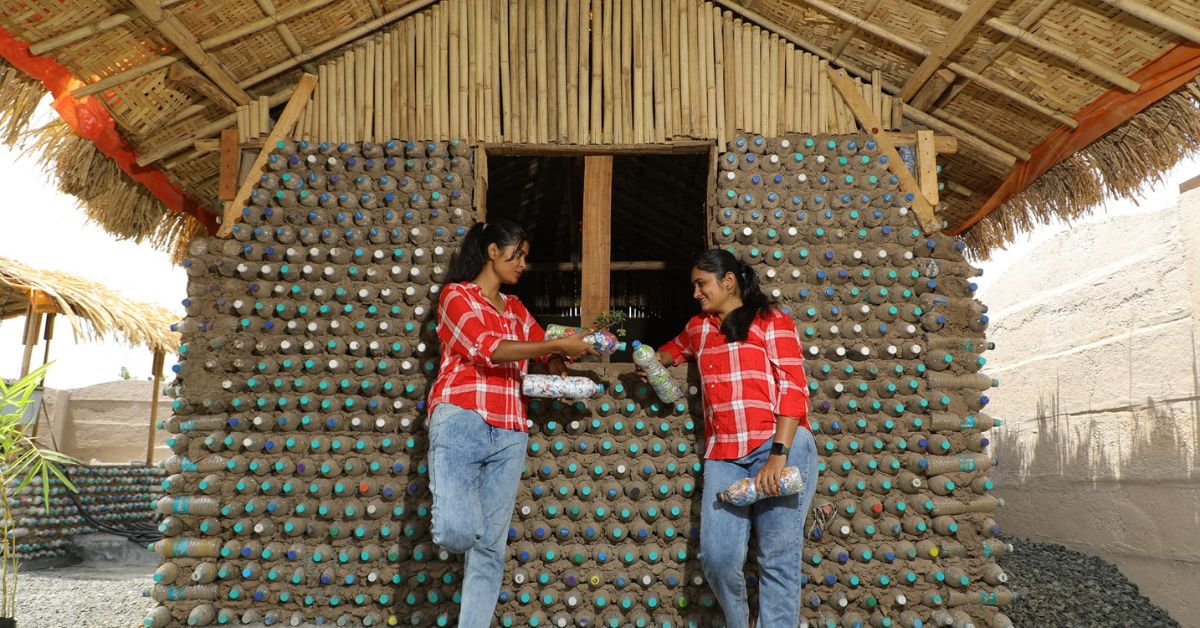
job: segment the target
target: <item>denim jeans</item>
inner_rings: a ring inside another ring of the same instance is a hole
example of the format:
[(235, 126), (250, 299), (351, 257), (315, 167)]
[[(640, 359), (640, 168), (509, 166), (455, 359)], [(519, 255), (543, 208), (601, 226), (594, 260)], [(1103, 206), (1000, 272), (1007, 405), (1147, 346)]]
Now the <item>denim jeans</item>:
[(484, 628), (491, 627), (504, 571), (506, 542), (527, 445), (527, 433), (493, 427), (485, 423), (478, 413), (447, 403), (439, 403), (429, 419), (429, 467), (430, 487), (433, 497), (431, 511), (433, 541), (447, 551), (465, 554), (464, 573), (458, 627), (463, 628)]
[(805, 484), (802, 492), (795, 495), (767, 498), (748, 506), (737, 507), (717, 501), (717, 494), (736, 481), (755, 476), (767, 461), (772, 438), (742, 458), (731, 460), (705, 460), (704, 467), (699, 560), (706, 578), (724, 612), (727, 628), (749, 628), (749, 613), (744, 568), (752, 523), (757, 537), (757, 562), (759, 569), (759, 618), (756, 625), (766, 628), (791, 628), (798, 625), (800, 620), (803, 529), (808, 510), (816, 489), (818, 457), (812, 432), (799, 426), (789, 452), (786, 464), (800, 469)]

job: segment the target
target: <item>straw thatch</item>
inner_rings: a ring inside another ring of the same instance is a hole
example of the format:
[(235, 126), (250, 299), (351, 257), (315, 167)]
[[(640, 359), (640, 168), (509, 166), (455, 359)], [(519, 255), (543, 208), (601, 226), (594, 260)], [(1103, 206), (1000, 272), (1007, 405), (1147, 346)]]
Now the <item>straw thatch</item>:
[(1002, 205), (962, 235), (970, 253), (985, 260), (991, 250), (1011, 242), (1021, 232), (1057, 219), (1069, 222), (1092, 212), (1107, 200), (1141, 195), (1180, 161), (1200, 149), (1200, 82), (1192, 82), (1152, 106), (1053, 168), (1029, 187)]
[[(384, 89), (366, 73), (350, 73), (328, 96), (372, 86), (387, 106), (389, 95), (409, 104), (422, 91), (439, 117), (448, 110), (468, 143), (480, 140), (474, 126), (486, 116), (461, 105), (459, 96), (508, 101), (511, 94), (491, 76), (472, 76), (456, 94), (442, 84), (485, 64), (450, 60), (479, 60), (478, 49), (498, 53), (496, 31), (505, 27), (527, 51), (557, 38), (557, 29), (535, 34), (524, 18), (508, 24), (507, 13), (545, 0), (284, 0), (179, 2), (65, 0), (31, 5), (23, 0), (0, 0), (0, 27), (62, 67), (107, 108), (121, 134), (138, 153), (140, 164), (161, 171), (204, 211), (216, 211), (218, 154), (196, 142), (214, 139), (223, 128), (243, 127), (250, 116), (235, 113), (237, 104), (268, 102), (277, 111), (301, 71), (314, 71), (390, 28), (394, 37), (393, 78), (419, 59), (435, 79)], [(959, 154), (941, 156), (945, 186), (939, 215), (953, 228), (966, 222), (1032, 150), (1111, 90), (1128, 91), (1140, 85), (1132, 77), (1187, 41), (1200, 42), (1196, 0), (1108, 0), (1084, 3), (1061, 0), (790, 0), (719, 0), (702, 6), (723, 18), (781, 36), (787, 45), (849, 70), (881, 96), (909, 91), (903, 110), (907, 122), (959, 138)], [(1125, 132), (1174, 141), (1153, 146), (1155, 156), (1129, 155), (1128, 142), (1109, 141), (1061, 164), (968, 232), (975, 253), (982, 254), (1038, 220), (1054, 215), (1069, 219), (1091, 209), (1103, 197), (1129, 193), (1196, 146), (1180, 92), (1167, 106), (1137, 116)], [(90, 217), (120, 237), (146, 238), (176, 250), (199, 227), (164, 216), (157, 201), (85, 154), (71, 160), (104, 173), (84, 203)], [(0, 140), (13, 141), (27, 122), (37, 86), (5, 67), (0, 70)], [(604, 100), (604, 121), (634, 109), (639, 91), (623, 89), (613, 102)], [(411, 19), (438, 24), (438, 34), (416, 37)], [(593, 0), (568, 0), (577, 15), (595, 17)], [(929, 57), (941, 72), (909, 85)], [(583, 41), (607, 32), (584, 21), (576, 32)], [(541, 136), (512, 136), (506, 128), (505, 143), (546, 142)], [(340, 102), (341, 111), (371, 111), (372, 103)], [(987, 5), (977, 21), (963, 21), (970, 8)], [(420, 137), (420, 129), (398, 126), (400, 137)], [(644, 73), (634, 46), (633, 79)], [(751, 71), (762, 80), (762, 93), (770, 92), (771, 77)], [(447, 27), (446, 14), (470, 17)], [(451, 40), (466, 54), (444, 53)], [(665, 6), (655, 0), (642, 3), (653, 12)], [(725, 72), (734, 72), (734, 57), (726, 59)], [(428, 59), (415, 48), (423, 40)]]
[(135, 302), (100, 284), (65, 273), (35, 269), (0, 256), (0, 320), (23, 315), (28, 311), (32, 290), (40, 291), (52, 298), (58, 313), (65, 315), (71, 324), (76, 340), (118, 339), (135, 346), (143, 345), (155, 350), (174, 353), (180, 342), (179, 333), (170, 330), (170, 326), (179, 320), (179, 316), (162, 307)]

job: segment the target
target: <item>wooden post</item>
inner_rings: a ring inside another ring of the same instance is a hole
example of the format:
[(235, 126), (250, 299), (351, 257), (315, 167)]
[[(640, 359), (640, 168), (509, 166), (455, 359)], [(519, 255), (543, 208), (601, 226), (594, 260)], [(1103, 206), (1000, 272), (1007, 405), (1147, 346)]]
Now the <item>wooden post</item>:
[(828, 67), (826, 71), (834, 89), (840, 94), (843, 100), (865, 131), (873, 136), (879, 148), (880, 153), (888, 156), (890, 171), (899, 178), (901, 190), (914, 194), (913, 210), (923, 230), (930, 233), (940, 230), (940, 226), (933, 212), (933, 208), (922, 193), (919, 184), (900, 158), (890, 137), (883, 131), (878, 120), (858, 91), (854, 82), (843, 69)]
[(923, 195), (930, 205), (935, 206), (939, 203), (939, 197), (936, 159), (937, 155), (933, 131), (927, 130), (919, 130), (916, 132), (917, 138), (917, 159), (920, 187)]
[[(53, 335), (55, 316), (55, 311), (45, 313), (45, 327), (43, 335), (43, 339), (45, 342), (42, 365), (45, 365), (48, 361), (50, 350), (50, 346)], [(38, 435), (40, 421), (36, 415), (33, 422), (32, 437), (36, 439)], [(43, 371), (42, 377), (37, 386), (43, 389), (47, 372)], [(43, 394), (43, 406), (46, 401)]]
[(590, 325), (597, 315), (609, 309), (610, 296), (611, 213), (613, 157), (609, 154), (584, 157), (584, 180), (582, 220), (584, 226), (582, 249), (580, 326)]
[(224, 202), (231, 201), (236, 197), (240, 167), (240, 155), (238, 132), (236, 128), (222, 130), (219, 142), (220, 159), (219, 166), (218, 199)]
[(474, 195), (474, 199), (477, 211), (477, 221), (486, 223), (487, 205), (488, 173), (487, 168), (487, 155), (486, 148), (481, 144), (474, 148), (474, 172), (475, 176)]
[(156, 425), (158, 414), (158, 403), (161, 384), (160, 380), (163, 370), (165, 356), (162, 349), (154, 349), (152, 365), (152, 386), (149, 431), (146, 456), (146, 465), (153, 465), (153, 454), (155, 446), (156, 432)]
[(258, 156), (253, 163), (249, 173), (242, 182), (234, 199), (226, 203), (224, 210), (224, 217), (217, 237), (227, 238), (231, 235), (233, 226), (241, 216), (241, 206), (247, 202), (258, 178), (256, 175), (261, 171), (278, 140), (288, 137), (310, 99), (316, 84), (316, 77), (310, 74), (303, 74), (288, 103), (274, 127), (268, 135)]
[(34, 309), (33, 304), (33, 295), (31, 294), (29, 307), (26, 314), (23, 343), (24, 343), (24, 349), (20, 373), (19, 377), (25, 377), (30, 371), (32, 356), (34, 349), (38, 343), (38, 339), (41, 329), (42, 314)]

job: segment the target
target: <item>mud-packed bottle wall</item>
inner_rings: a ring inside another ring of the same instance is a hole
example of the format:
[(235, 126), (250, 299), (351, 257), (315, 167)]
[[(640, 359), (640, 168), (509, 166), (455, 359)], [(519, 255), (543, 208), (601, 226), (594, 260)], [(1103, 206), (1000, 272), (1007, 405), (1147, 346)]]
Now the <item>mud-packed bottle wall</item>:
[[(155, 546), (164, 559), (151, 594), (161, 602), (146, 625), (264, 623), (346, 625), (453, 625), (461, 586), (462, 562), (431, 544), (423, 399), (438, 362), (428, 316), (450, 254), (474, 219), (471, 153), (463, 143), (280, 144), (231, 240), (198, 240), (186, 265), (191, 278), (170, 444), (168, 496), (159, 503), (168, 537)], [(1006, 625), (993, 607), (1010, 596), (992, 558), (1008, 548), (996, 540), (984, 432), (994, 421), (980, 412), (990, 380), (980, 373), (985, 318), (968, 285), (972, 273), (953, 240), (922, 236), (869, 139), (858, 135), (736, 139), (720, 158), (711, 229), (714, 239), (755, 264), (766, 288), (794, 315), (805, 346), (822, 472), (807, 533), (803, 603), (809, 625)], [(664, 404), (622, 364), (580, 364), (576, 370), (608, 385), (603, 396), (579, 402), (531, 401), (530, 445), (510, 532), (509, 556), (495, 623), (505, 626), (711, 626), (722, 617), (696, 560), (702, 420), (693, 380), (688, 403)]]

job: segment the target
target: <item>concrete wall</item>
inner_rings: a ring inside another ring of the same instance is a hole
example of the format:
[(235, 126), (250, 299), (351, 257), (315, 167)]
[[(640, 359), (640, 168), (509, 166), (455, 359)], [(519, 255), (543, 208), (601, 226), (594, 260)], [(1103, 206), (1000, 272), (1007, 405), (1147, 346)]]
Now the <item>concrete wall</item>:
[[(56, 445), (59, 450), (83, 461), (118, 462), (145, 461), (150, 417), (151, 382), (144, 380), (120, 380), (78, 389), (46, 391), (47, 412), (42, 415), (38, 438), (47, 448)], [(156, 433), (156, 446), (154, 458), (156, 462), (170, 456), (172, 452), (164, 445), (169, 434), (161, 430)], [(159, 402), (158, 418), (165, 419), (171, 415), (171, 400), (163, 394)], [(49, 426), (46, 417), (50, 418)]]
[(998, 346), (989, 356), (990, 373), (1002, 381), (989, 411), (1006, 422), (995, 438), (994, 452), (1001, 465), (993, 474), (1008, 505), (996, 514), (1006, 533), (1064, 544), (1112, 560), (1143, 592), (1186, 626), (1200, 626), (1200, 473), (1197, 469), (1197, 448), (1200, 437), (1200, 379), (1196, 345), (1200, 322), (1200, 190), (1184, 194), (1178, 205), (1155, 213), (1113, 218), (1098, 224), (1081, 226), (1046, 243), (1005, 273), (986, 297), (993, 323), (988, 335)]

